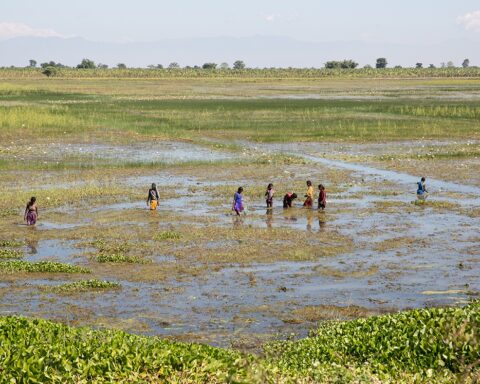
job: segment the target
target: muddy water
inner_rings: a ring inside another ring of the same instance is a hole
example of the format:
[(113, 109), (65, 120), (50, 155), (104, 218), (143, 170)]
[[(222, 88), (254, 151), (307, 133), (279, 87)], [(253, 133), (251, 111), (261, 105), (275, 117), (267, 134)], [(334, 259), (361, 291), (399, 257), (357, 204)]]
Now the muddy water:
[[(275, 337), (293, 332), (303, 335), (316, 324), (300, 318), (291, 321), (294, 312), (306, 306), (359, 306), (379, 312), (425, 306), (460, 304), (477, 295), (480, 290), (480, 247), (478, 241), (478, 218), (468, 216), (465, 211), (414, 206), (416, 176), (320, 158), (318, 148), (299, 145), (267, 146), (260, 150), (283, 151), (307, 157), (315, 166), (320, 175), (325, 168), (340, 168), (352, 171), (351, 184), (339, 193), (329, 195), (327, 210), (321, 213), (300, 208), (300, 201), (294, 209), (283, 211), (279, 197), (275, 201), (272, 213), (267, 213), (262, 201), (247, 200), (247, 213), (239, 218), (230, 215), (230, 196), (219, 202), (207, 192), (209, 187), (221, 185), (238, 185), (239, 181), (234, 179), (221, 180), (214, 175), (200, 178), (195, 175), (177, 175), (171, 172), (156, 172), (150, 176), (129, 178), (123, 181), (124, 185), (142, 188), (155, 181), (166, 191), (175, 191), (176, 197), (162, 196), (158, 217), (162, 226), (176, 228), (207, 225), (200, 218), (209, 218), (208, 225), (235, 230), (242, 227), (265, 228), (286, 228), (292, 231), (306, 231), (312, 239), (328, 240), (331, 232), (335, 232), (352, 239), (354, 244), (352, 251), (307, 262), (289, 262), (273, 260), (266, 264), (229, 262), (217, 265), (213, 268), (192, 255), (192, 259), (208, 273), (171, 276), (167, 280), (134, 282), (118, 277), (113, 271), (101, 278), (122, 283), (121, 290), (65, 295), (43, 292), (38, 287), (64, 283), (81, 277), (23, 277), (0, 284), (1, 298), (0, 313), (39, 316), (63, 320), (73, 324), (91, 324), (98, 326), (117, 327), (142, 334), (179, 336), (225, 346), (241, 337)], [(30, 261), (51, 260), (77, 264), (89, 263), (85, 253), (91, 250), (77, 248), (77, 242), (47, 239), (25, 246), (25, 259)], [(152, 224), (144, 201), (127, 201), (121, 203), (93, 206), (86, 212), (89, 218), (79, 220), (78, 225), (87, 225), (105, 211), (126, 212), (122, 222), (111, 223), (121, 230), (129, 226), (129, 214), (145, 210), (145, 218), (131, 223), (138, 227)], [(454, 201), (465, 208), (478, 207), (479, 188), (436, 180), (428, 180), (437, 200)], [(71, 225), (51, 221), (39, 224), (38, 232), (52, 233), (72, 230)], [(181, 262), (166, 252), (161, 254), (146, 255), (156, 264), (166, 266)], [(211, 250), (221, 249), (234, 245), (231, 239), (213, 238), (205, 246)], [(469, 198), (454, 200), (448, 197), (449, 192), (461, 192)], [(300, 179), (310, 171), (299, 165), (295, 176)], [(258, 182), (246, 179), (240, 184), (256, 186)], [(383, 210), (380, 203), (390, 204)]]

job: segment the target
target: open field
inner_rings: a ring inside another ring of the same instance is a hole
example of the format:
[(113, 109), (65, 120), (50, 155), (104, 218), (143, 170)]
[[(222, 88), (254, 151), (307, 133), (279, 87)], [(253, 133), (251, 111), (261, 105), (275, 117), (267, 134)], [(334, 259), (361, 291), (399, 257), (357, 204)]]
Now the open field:
[[(43, 78), (0, 69), (0, 315), (48, 319), (69, 325), (121, 330), (145, 336), (159, 336), (180, 342), (196, 342), (216, 347), (166, 342), (117, 333), (92, 335), (92, 331), (61, 328), (78, 342), (77, 331), (98, 338), (128, 339), (128, 348), (143, 348), (172, 356), (162, 374), (153, 362), (146, 370), (110, 371), (116, 380), (154, 382), (165, 378), (179, 382), (205, 381), (272, 382), (385, 382), (394, 377), (409, 382), (478, 381), (478, 303), (464, 309), (452, 309), (459, 317), (449, 329), (432, 327), (442, 341), (465, 331), (462, 315), (470, 319), (465, 345), (444, 351), (446, 358), (419, 353), (416, 366), (394, 348), (381, 355), (387, 339), (418, 338), (421, 326), (399, 311), (428, 307), (462, 307), (477, 299), (480, 291), (480, 147), (480, 78), (297, 78), (233, 77), (175, 78)], [(281, 209), (282, 194), (295, 190), (302, 200), (307, 179), (327, 187), (328, 202), (326, 211), (302, 209), (300, 200), (292, 210)], [(361, 349), (383, 318), (405, 324), (406, 333), (379, 333), (378, 342)], [(22, 225), (23, 208), (30, 196), (37, 196), (40, 212), (39, 224), (33, 228)], [(246, 214), (235, 218), (231, 212), (231, 197), (240, 184), (245, 190)], [(160, 210), (151, 213), (144, 204), (150, 183), (159, 185)], [(425, 175), (430, 195), (424, 204), (416, 202), (416, 180)], [(270, 181), (277, 191), (272, 212), (265, 211), (264, 191)], [(354, 335), (352, 344), (339, 344), (329, 335), (341, 333), (341, 327)], [(16, 320), (31, 329), (23, 320), (7, 318), (0, 329), (17, 329)], [(414, 316), (439, 319), (444, 313), (434, 309)], [(205, 359), (196, 364), (187, 348), (194, 348)], [(74, 368), (79, 382), (95, 376), (83, 376), (84, 367)], [(60, 326), (39, 322), (39, 333)], [(325, 356), (337, 356), (338, 360), (327, 361)]]

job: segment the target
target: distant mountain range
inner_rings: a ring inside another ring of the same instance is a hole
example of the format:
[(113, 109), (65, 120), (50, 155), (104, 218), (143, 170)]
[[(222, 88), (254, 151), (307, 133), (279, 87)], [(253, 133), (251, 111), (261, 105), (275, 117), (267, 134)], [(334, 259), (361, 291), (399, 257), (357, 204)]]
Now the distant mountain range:
[(134, 67), (145, 67), (151, 64), (161, 64), (166, 66), (171, 62), (178, 62), (181, 66), (192, 65), (201, 65), (206, 62), (227, 63), (231, 64), (237, 59), (242, 60), (250, 67), (322, 67), (327, 60), (353, 59), (362, 65), (369, 64), (374, 65), (376, 58), (386, 57), (390, 65), (414, 66), (416, 62), (421, 62), (426, 66), (431, 63), (439, 66), (441, 62), (451, 61), (459, 66), (466, 57), (470, 59), (471, 65), (480, 65), (480, 43), (476, 41), (454, 40), (432, 45), (408, 45), (349, 41), (327, 42), (305, 42), (286, 37), (251, 36), (242, 38), (226, 37), (182, 39), (166, 39), (154, 42), (110, 43), (90, 41), (82, 38), (59, 38), (55, 37), (39, 38), (21, 37), (0, 41), (0, 66), (27, 66), (30, 58), (40, 63), (52, 60), (70, 66), (76, 65), (84, 58), (92, 59), (97, 63), (103, 63), (112, 66), (121, 63)]

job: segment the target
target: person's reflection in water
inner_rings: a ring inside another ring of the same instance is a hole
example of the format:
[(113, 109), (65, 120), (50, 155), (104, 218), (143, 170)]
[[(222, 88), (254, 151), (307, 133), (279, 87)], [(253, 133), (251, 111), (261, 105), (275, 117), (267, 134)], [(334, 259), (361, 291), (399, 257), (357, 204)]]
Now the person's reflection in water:
[(314, 212), (311, 210), (307, 210), (307, 223), (306, 227), (307, 231), (311, 231), (312, 229), (313, 220)]
[(26, 243), (29, 248), (29, 254), (37, 254), (38, 252), (37, 248), (38, 246), (38, 239), (28, 239), (27, 238)]
[(320, 212), (318, 217), (319, 221), (319, 232), (321, 233), (325, 231), (326, 229), (326, 216), (324, 212)]
[(266, 213), (266, 222), (267, 228), (271, 229), (273, 226), (273, 210), (271, 208), (267, 208)]
[(297, 218), (295, 215), (296, 211), (292, 209), (287, 209), (289, 210), (284, 210), (284, 220), (287, 222), (293, 223), (292, 224), (297, 222)]

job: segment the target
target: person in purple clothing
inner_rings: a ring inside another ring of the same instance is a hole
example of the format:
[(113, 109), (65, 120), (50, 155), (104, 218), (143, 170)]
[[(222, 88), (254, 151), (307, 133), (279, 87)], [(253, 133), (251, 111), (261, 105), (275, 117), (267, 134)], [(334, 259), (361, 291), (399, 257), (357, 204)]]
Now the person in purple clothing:
[(232, 207), (232, 211), (233, 209), (239, 217), (240, 213), (244, 210), (243, 204), (242, 197), (243, 188), (241, 187), (240, 186), (234, 196)]
[(27, 223), (27, 225), (31, 226), (35, 225), (38, 218), (38, 208), (36, 203), (36, 199), (35, 197), (31, 197), (30, 201), (27, 203), (24, 215), (24, 219)]

